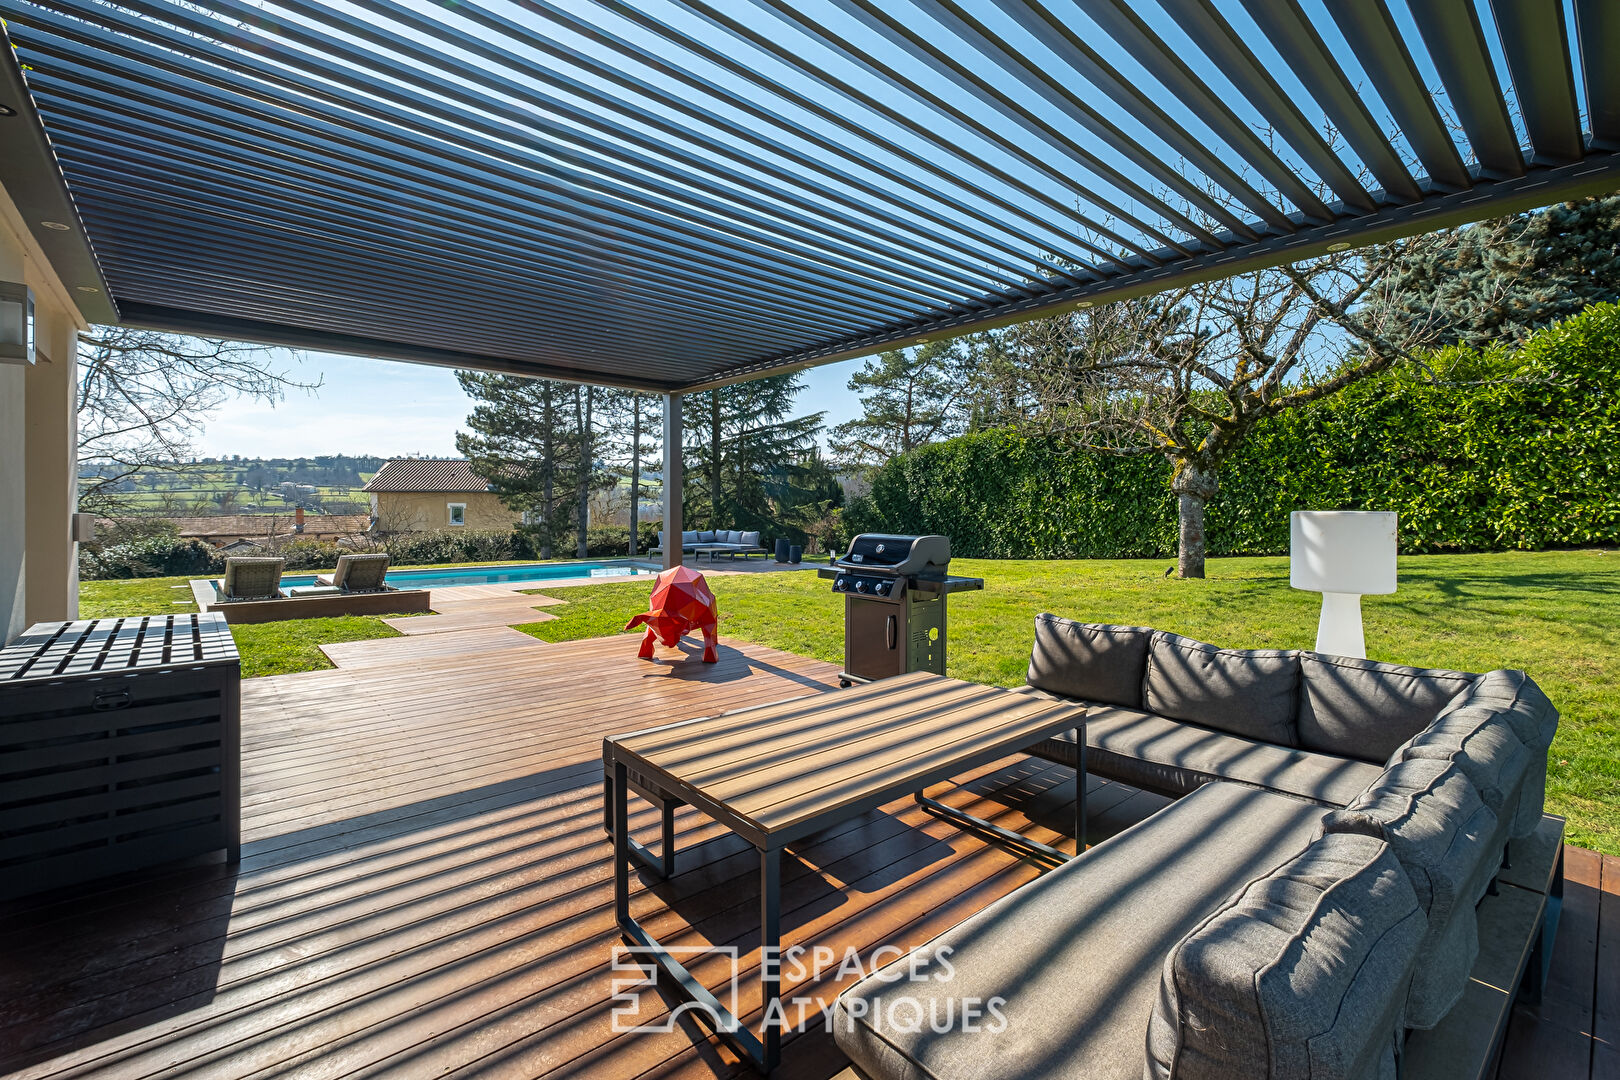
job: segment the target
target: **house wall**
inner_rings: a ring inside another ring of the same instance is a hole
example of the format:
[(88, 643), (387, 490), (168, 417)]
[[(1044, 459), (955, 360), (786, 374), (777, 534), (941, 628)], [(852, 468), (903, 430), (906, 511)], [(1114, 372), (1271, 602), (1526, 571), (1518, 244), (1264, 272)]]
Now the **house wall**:
[(455, 528), (449, 524), (449, 503), (462, 503), (466, 504), (465, 529), (507, 529), (516, 526), (521, 520), (520, 513), (507, 508), (494, 493), (486, 492), (456, 493), (428, 493), (376, 492), (378, 532), (417, 532), (438, 531)]

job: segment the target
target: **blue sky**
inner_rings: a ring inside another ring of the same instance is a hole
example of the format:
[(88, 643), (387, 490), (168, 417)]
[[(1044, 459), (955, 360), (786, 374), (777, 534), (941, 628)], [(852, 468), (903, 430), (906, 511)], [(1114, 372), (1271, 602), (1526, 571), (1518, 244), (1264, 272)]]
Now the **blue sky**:
[[(311, 352), (300, 362), (283, 361), (282, 365), (294, 379), (323, 382), (316, 392), (294, 391), (276, 405), (244, 400), (226, 402), (210, 416), (194, 447), (200, 456), (305, 457), (334, 453), (398, 456), (409, 454), (454, 456), (454, 437), (472, 406), (448, 368)], [(800, 414), (826, 409), (828, 426), (860, 414), (858, 401), (845, 387), (850, 374), (862, 360), (820, 367), (806, 373), (806, 389), (799, 399)]]

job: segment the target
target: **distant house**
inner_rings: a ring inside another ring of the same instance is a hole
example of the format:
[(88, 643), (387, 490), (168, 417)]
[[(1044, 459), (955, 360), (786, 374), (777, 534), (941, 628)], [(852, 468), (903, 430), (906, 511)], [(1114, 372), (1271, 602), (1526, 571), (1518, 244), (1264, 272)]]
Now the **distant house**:
[(377, 531), (385, 533), (438, 531), (463, 528), (510, 529), (519, 523), (522, 515), (504, 505), (485, 479), (475, 474), (465, 459), (423, 459), (414, 458), (388, 461), (364, 488), (369, 494)]
[(371, 524), (369, 515), (307, 515), (300, 507), (292, 514), (227, 515), (171, 518), (182, 539), (197, 539), (222, 549), (241, 550), (249, 547), (264, 546), (293, 539), (307, 539), (330, 543), (357, 539), (368, 534)]

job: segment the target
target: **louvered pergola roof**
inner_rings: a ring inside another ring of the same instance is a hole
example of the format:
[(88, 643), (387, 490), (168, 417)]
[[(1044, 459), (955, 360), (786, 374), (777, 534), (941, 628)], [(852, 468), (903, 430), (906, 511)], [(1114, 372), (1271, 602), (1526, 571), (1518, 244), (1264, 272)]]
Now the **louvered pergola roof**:
[(0, 0), (18, 60), (0, 79), (0, 176), (32, 223), (39, 241), (74, 280), (93, 320), (674, 392), (808, 366), (1278, 262), (1620, 188), (1620, 6), (1612, 0), (637, 0), (415, 0)]

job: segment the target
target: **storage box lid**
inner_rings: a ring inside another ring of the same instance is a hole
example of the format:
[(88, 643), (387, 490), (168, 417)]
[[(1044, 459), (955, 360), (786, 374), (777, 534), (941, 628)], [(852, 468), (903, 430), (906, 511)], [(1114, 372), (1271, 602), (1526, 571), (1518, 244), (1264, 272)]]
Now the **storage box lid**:
[(35, 624), (10, 645), (0, 650), (0, 682), (118, 673), (182, 665), (240, 662), (230, 631), (221, 613), (211, 613), (132, 617)]

